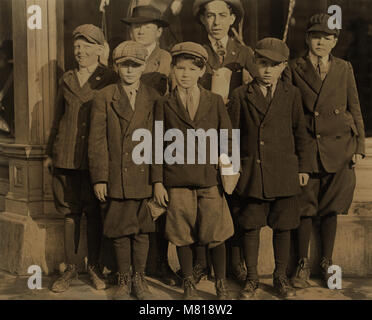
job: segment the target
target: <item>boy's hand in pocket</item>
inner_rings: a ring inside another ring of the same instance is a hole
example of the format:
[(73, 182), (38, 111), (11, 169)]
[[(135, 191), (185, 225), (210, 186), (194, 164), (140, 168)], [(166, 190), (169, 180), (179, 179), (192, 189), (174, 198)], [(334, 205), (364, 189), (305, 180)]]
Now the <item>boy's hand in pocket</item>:
[(105, 183), (98, 183), (94, 185), (94, 192), (96, 196), (100, 202), (106, 202), (107, 192), (107, 184)]
[(155, 202), (164, 207), (167, 207), (167, 203), (169, 200), (168, 194), (162, 183), (155, 183), (154, 188), (154, 198)]
[(309, 179), (310, 175), (309, 177), (309, 174), (305, 173), (299, 173), (300, 186), (303, 187), (307, 186)]

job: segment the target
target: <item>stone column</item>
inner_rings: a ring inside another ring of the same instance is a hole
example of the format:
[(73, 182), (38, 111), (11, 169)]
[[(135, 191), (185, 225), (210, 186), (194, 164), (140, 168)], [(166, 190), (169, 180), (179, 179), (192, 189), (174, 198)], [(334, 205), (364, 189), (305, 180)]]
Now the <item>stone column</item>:
[[(30, 265), (39, 265), (46, 274), (52, 271), (57, 263), (63, 261), (63, 236), (62, 232), (63, 220), (56, 214), (52, 200), (50, 177), (49, 173), (43, 169), (43, 163), (45, 146), (49, 133), (53, 115), (53, 106), (56, 93), (58, 72), (63, 69), (63, 37), (63, 0), (12, 0), (12, 18), (14, 50), (15, 114), (15, 143), (0, 143), (0, 154), (9, 159), (9, 186), (10, 190), (5, 199), (5, 212), (0, 214), (0, 268), (16, 274), (27, 274), (27, 270)], [(31, 5), (38, 5), (41, 9), (42, 29), (28, 29), (27, 20), (31, 15), (26, 12)]]

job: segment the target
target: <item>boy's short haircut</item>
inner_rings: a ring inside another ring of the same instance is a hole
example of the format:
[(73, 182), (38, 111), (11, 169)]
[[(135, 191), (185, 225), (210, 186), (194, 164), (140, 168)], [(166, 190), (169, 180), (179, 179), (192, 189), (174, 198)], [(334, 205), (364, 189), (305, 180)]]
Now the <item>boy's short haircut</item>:
[(183, 53), (172, 57), (172, 65), (175, 66), (178, 62), (180, 60), (192, 60), (192, 63), (197, 67), (201, 69), (202, 69), (206, 66), (206, 62), (203, 59), (187, 53)]

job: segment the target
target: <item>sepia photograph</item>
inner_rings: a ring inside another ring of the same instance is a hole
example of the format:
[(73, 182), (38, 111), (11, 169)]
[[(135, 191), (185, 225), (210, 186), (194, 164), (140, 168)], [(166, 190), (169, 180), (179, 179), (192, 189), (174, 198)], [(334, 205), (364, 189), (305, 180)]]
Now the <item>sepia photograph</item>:
[(125, 306), (134, 313), (133, 319), (221, 316), (238, 316), (253, 301), (310, 301), (372, 301), (372, 0), (0, 0), (0, 300), (80, 300), (127, 301)]

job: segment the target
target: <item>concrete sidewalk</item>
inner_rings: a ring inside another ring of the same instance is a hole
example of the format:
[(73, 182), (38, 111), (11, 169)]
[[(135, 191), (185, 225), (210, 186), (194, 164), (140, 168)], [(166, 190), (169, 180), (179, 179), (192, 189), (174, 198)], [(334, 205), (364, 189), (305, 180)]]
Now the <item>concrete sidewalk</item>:
[[(18, 277), (5, 272), (0, 272), (0, 300), (111, 300), (115, 291), (115, 287), (110, 287), (103, 291), (95, 291), (89, 284), (88, 276), (84, 274), (79, 275), (79, 279), (73, 281), (72, 285), (69, 291), (61, 294), (56, 294), (50, 291), (48, 288), (57, 275), (51, 276), (43, 277), (42, 286), (42, 290), (29, 290), (27, 284), (28, 277)], [(331, 290), (320, 287), (320, 281), (316, 279), (311, 280), (312, 287), (304, 290), (298, 290), (296, 300), (372, 300), (372, 278), (348, 278), (343, 280), (343, 290)], [(180, 287), (169, 287), (152, 278), (148, 278), (151, 291), (155, 300), (181, 300), (183, 291)], [(267, 277), (260, 279), (261, 283), (257, 296), (257, 300), (279, 300), (273, 293), (272, 286), (272, 280)], [(207, 300), (215, 299), (215, 291), (213, 282), (206, 280), (202, 280), (197, 287), (201, 298)], [(234, 299), (238, 298), (239, 286), (234, 282), (229, 280), (229, 286)]]

